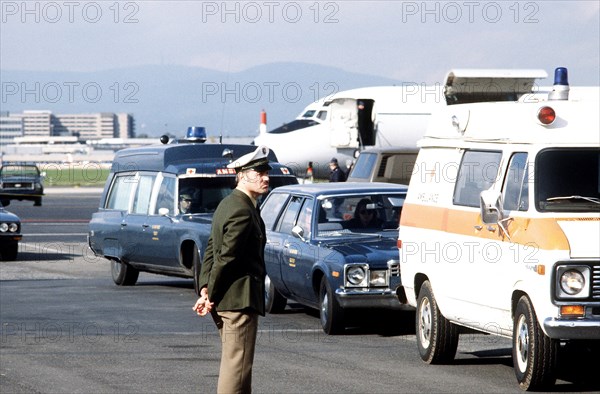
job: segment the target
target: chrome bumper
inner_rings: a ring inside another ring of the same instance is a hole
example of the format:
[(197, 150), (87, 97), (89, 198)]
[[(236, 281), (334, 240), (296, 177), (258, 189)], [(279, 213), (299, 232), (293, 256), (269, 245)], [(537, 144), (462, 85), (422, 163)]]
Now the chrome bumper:
[(544, 329), (550, 338), (559, 339), (591, 339), (596, 340), (600, 339), (600, 318), (594, 319), (585, 318), (583, 319), (566, 319), (546, 318), (543, 323)]
[(336, 289), (335, 293), (339, 304), (343, 308), (377, 308), (396, 309), (400, 310), (405, 309), (415, 309), (400, 302), (397, 291), (389, 288), (380, 288), (378, 289)]

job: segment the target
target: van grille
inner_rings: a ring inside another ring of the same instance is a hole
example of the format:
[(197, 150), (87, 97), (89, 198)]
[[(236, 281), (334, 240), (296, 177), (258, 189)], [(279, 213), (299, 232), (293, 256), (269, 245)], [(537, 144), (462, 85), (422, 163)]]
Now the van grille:
[(592, 299), (595, 301), (600, 301), (600, 265), (597, 264), (592, 266)]

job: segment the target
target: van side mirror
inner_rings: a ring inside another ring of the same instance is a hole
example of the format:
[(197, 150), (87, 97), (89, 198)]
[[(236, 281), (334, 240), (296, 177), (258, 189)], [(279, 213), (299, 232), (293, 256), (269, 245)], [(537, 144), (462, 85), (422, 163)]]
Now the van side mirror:
[(480, 206), (482, 222), (485, 224), (496, 224), (503, 219), (502, 208), (502, 197), (500, 192), (490, 189), (481, 192), (480, 197)]

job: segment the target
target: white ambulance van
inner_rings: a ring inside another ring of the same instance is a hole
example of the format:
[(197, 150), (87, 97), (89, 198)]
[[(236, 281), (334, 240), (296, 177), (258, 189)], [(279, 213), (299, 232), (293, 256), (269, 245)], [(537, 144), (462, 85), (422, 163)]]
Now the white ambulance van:
[(400, 251), (401, 275), (407, 303), (416, 307), (416, 333), (418, 349), (423, 360), (430, 364), (451, 362), (455, 357), (461, 326), (511, 339), (515, 373), (520, 387), (525, 390), (543, 389), (555, 383), (559, 347), (571, 340), (597, 351), (600, 335), (600, 166), (599, 88), (569, 88), (566, 69), (560, 68), (555, 71), (555, 87), (535, 90), (535, 80), (545, 74), (538, 72), (476, 72), (468, 77), (452, 72), (448, 75), (446, 90), (449, 105), (433, 117), (425, 136), (419, 143), (420, 148), (401, 216), (398, 245)]

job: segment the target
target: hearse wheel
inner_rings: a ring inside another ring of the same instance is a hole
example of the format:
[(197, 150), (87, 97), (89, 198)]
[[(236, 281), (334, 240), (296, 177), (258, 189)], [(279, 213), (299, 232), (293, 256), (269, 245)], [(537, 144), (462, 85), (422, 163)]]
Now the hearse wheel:
[(111, 263), (111, 272), (113, 280), (117, 285), (124, 286), (133, 286), (137, 281), (139, 275), (139, 271), (133, 267), (126, 263), (118, 261), (113, 260)]

